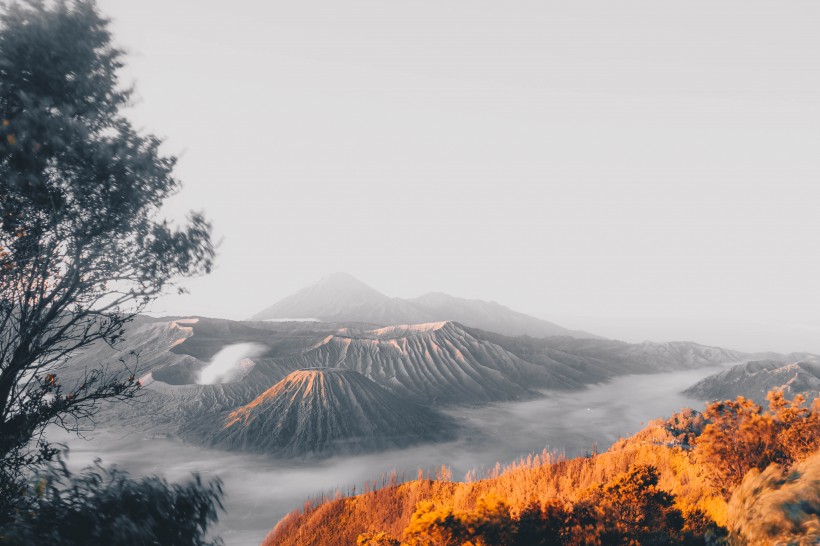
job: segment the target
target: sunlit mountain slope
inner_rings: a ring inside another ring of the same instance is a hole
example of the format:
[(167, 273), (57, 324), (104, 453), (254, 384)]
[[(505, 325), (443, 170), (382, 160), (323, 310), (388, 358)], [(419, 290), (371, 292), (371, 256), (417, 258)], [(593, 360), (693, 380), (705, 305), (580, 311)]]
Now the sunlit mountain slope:
[(445, 418), (403, 397), (395, 395), (356, 372), (351, 370), (322, 368), (295, 371), (249, 403), (232, 411), (224, 421), (221, 428), (205, 436), (202, 440), (212, 445), (237, 450), (260, 452), (277, 456), (330, 455), (356, 453), (402, 447), (415, 444), (453, 438), (455, 425)]

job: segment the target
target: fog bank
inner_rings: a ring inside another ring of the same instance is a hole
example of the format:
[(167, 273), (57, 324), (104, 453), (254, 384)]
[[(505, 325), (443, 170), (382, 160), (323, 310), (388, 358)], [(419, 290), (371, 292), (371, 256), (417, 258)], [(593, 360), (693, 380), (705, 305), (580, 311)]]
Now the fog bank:
[(497, 461), (506, 462), (546, 448), (573, 456), (582, 454), (596, 445), (604, 451), (616, 438), (637, 432), (646, 421), (670, 414), (684, 407), (700, 408), (704, 404), (679, 393), (684, 388), (717, 370), (713, 368), (653, 375), (621, 377), (609, 383), (570, 393), (545, 392), (545, 398), (523, 402), (496, 404), (480, 408), (448, 410), (468, 428), (460, 441), (363, 456), (327, 460), (319, 463), (287, 463), (259, 456), (224, 452), (203, 448), (172, 439), (153, 439), (119, 430), (96, 430), (87, 441), (52, 432), (51, 439), (66, 441), (70, 447), (69, 464), (74, 469), (90, 464), (98, 456), (107, 464), (114, 463), (136, 475), (163, 474), (171, 480), (184, 480), (194, 472), (221, 477), (225, 483), (227, 514), (222, 515), (217, 530), (228, 546), (256, 546), (283, 515), (301, 506), (307, 498), (339, 488), (345, 490), (354, 485), (360, 492), (365, 481), (376, 479), (394, 469), (414, 479), (418, 468), (429, 469), (445, 464), (452, 468), (454, 479), (461, 479), (469, 469), (492, 467)]

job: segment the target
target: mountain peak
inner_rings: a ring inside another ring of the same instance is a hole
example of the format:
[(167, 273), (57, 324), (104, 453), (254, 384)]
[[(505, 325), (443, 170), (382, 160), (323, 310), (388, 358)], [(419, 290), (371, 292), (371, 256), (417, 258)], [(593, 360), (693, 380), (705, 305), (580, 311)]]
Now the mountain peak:
[(286, 319), (319, 319), (326, 320), (348, 310), (366, 308), (382, 304), (391, 299), (349, 274), (338, 272), (325, 277), (316, 283), (300, 290), (294, 294), (283, 299), (253, 316), (252, 320)]
[(580, 338), (593, 338), (598, 336), (579, 331), (573, 331), (540, 319), (513, 310), (497, 302), (461, 298), (438, 292), (430, 292), (420, 297), (408, 299), (391, 298), (375, 290), (346, 273), (335, 273), (324, 278), (316, 284), (303, 289), (255, 315), (252, 320), (287, 319), (316, 319), (327, 322), (357, 322), (387, 326), (454, 321), (469, 327), (511, 336), (528, 335), (534, 337), (565, 335)]
[(335, 288), (360, 289), (374, 290), (359, 279), (345, 272), (335, 272), (324, 277), (317, 282), (313, 287), (322, 286), (330, 286)]
[(272, 455), (302, 456), (307, 455), (325, 456), (348, 452), (355, 453), (406, 446), (411, 444), (452, 438), (452, 426), (448, 419), (403, 397), (398, 396), (352, 369), (308, 368), (294, 371), (248, 404), (233, 411), (222, 429), (216, 432), (211, 439), (216, 445), (262, 452)]

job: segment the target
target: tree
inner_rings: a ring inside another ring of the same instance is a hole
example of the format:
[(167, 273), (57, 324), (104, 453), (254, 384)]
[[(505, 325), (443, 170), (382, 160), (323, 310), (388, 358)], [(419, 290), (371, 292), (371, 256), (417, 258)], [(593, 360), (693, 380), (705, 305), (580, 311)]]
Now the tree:
[(534, 502), (525, 507), (520, 514), (518, 524), (518, 533), (514, 542), (515, 546), (549, 546), (563, 543), (562, 535), (568, 535), (566, 529), (570, 524), (570, 515), (569, 511), (571, 507), (555, 499), (551, 499), (542, 505)]
[(410, 522), (404, 531), (405, 543), (409, 546), (460, 546), (469, 539), (470, 534), (466, 523), (460, 514), (456, 514), (450, 507), (438, 508), (431, 501), (421, 501), (416, 508), (416, 511), (412, 514)]
[(205, 539), (209, 526), (217, 520), (218, 510), (222, 508), (222, 487), (219, 479), (206, 484), (197, 477), (189, 484), (170, 484), (162, 478), (152, 477), (132, 480), (126, 472), (105, 469), (98, 464), (75, 476), (56, 470), (41, 476), (34, 503), (29, 509), (17, 512), (11, 525), (0, 529), (0, 544), (25, 544), (30, 546), (108, 544), (135, 546), (147, 544), (167, 546), (204, 546), (222, 544), (220, 540), (212, 541)]
[(0, 502), (18, 494), (26, 470), (54, 459), (58, 452), (41, 436), (45, 427), (51, 423), (76, 431), (83, 419), (93, 416), (101, 400), (130, 398), (139, 387), (132, 361), (117, 370), (101, 365), (68, 383), (61, 379), (61, 368), (70, 356), (94, 343), (117, 343), (129, 321), (157, 296), (174, 286), (182, 278), (209, 272), (215, 255), (208, 222), (201, 214), (191, 214), (181, 227), (159, 217), (160, 206), (181, 187), (173, 172), (176, 159), (160, 153), (161, 139), (138, 132), (124, 115), (133, 91), (121, 86), (118, 75), (124, 53), (112, 46), (107, 20), (101, 16), (92, 0), (29, 1), (7, 7), (0, 18), (0, 333)]
[(774, 462), (782, 462), (777, 440), (779, 427), (772, 415), (753, 402), (741, 396), (734, 401), (730, 400), (709, 404), (704, 414), (708, 423), (696, 441), (695, 453), (697, 460), (709, 470), (709, 476), (715, 487), (728, 499), (731, 492), (742, 480), (748, 471), (754, 468), (761, 470)]
[(684, 520), (681, 513), (675, 506), (674, 496), (658, 488), (659, 477), (657, 467), (645, 465), (635, 465), (627, 472), (616, 475), (607, 485), (600, 484), (589, 491), (588, 496), (575, 506), (573, 517), (576, 521), (570, 531), (570, 544), (586, 544), (590, 543), (636, 545), (664, 545), (681, 543)]
[(779, 427), (777, 440), (782, 453), (781, 462), (786, 463), (801, 461), (816, 453), (820, 445), (820, 398), (815, 398), (811, 408), (804, 407), (806, 400), (802, 395), (798, 394), (790, 401), (786, 399), (782, 390), (773, 390), (768, 393), (767, 397), (769, 401), (770, 410)]
[(730, 544), (757, 545), (784, 544), (806, 546), (820, 544), (820, 453), (790, 467), (773, 464), (762, 471), (753, 468), (734, 491), (728, 506), (728, 526), (730, 533)]

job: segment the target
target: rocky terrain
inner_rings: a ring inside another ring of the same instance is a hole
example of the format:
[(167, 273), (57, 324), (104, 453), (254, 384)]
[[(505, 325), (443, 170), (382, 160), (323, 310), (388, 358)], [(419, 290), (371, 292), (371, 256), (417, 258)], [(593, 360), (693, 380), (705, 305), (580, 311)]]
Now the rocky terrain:
[[(439, 409), (475, 407), (492, 403), (534, 399), (576, 390), (621, 376), (686, 370), (746, 360), (747, 354), (687, 342), (630, 344), (592, 338), (507, 336), (448, 321), (386, 326), (361, 323), (239, 321), (192, 317), (157, 319), (139, 317), (123, 341), (113, 348), (102, 344), (90, 348), (60, 373), (61, 382), (81, 381), (85, 370), (102, 365), (134, 373), (144, 387), (137, 401), (107, 407), (97, 418), (155, 435), (181, 437), (187, 441), (233, 449), (261, 451), (277, 457), (326, 456), (337, 450), (355, 452), (437, 440), (452, 434), (456, 427)], [(307, 384), (325, 385), (319, 391), (333, 397), (319, 399)], [(248, 426), (228, 425), (233, 416), (244, 415)], [(409, 420), (389, 418), (400, 413), (416, 416)], [(388, 434), (388, 424), (397, 427)]]
[(534, 395), (537, 388), (562, 388), (579, 386), (575, 381), (568, 384), (549, 368), (528, 362), (505, 350), (498, 345), (473, 335), (457, 323), (442, 322), (397, 326), (359, 331), (344, 329), (326, 338), (308, 351), (283, 359), (285, 366), (295, 369), (318, 366), (355, 370), (387, 388), (436, 404), (473, 404), (504, 400), (511, 400)]
[(688, 388), (684, 393), (705, 400), (725, 400), (743, 396), (765, 405), (766, 395), (770, 390), (782, 390), (787, 398), (800, 394), (810, 401), (820, 393), (820, 363), (816, 357), (809, 357), (805, 360), (794, 362), (773, 359), (752, 361), (737, 365), (702, 380)]
[[(362, 453), (455, 438), (455, 425), (446, 418), (404, 397), (394, 394), (353, 370), (317, 368), (295, 371), (249, 403), (232, 411), (215, 432), (208, 422), (200, 425), (203, 443), (233, 450), (259, 452), (276, 456), (321, 456)], [(187, 426), (190, 437), (197, 426)]]

